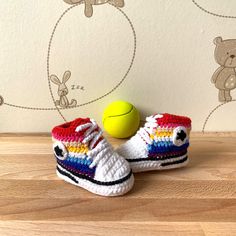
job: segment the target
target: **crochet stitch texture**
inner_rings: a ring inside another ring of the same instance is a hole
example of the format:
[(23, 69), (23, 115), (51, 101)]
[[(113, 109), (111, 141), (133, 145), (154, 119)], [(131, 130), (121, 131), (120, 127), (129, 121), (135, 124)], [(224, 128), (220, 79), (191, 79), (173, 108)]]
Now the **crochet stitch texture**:
[(165, 113), (166, 114), (159, 114), (151, 116), (146, 118), (146, 122), (144, 127), (140, 128), (138, 132), (128, 141), (117, 149), (117, 152), (128, 160), (133, 171), (134, 172), (139, 172), (152, 170), (159, 169), (171, 169), (180, 167), (185, 166), (188, 162), (187, 150), (189, 145), (189, 136), (191, 129), (191, 122), (190, 118), (181, 116), (173, 115)]
[(134, 178), (128, 162), (122, 157), (115, 152), (111, 146), (103, 136), (101, 130), (93, 119), (85, 118), (78, 118), (78, 119), (55, 127), (52, 131), (53, 149), (57, 164), (57, 175), (64, 180), (70, 183), (86, 189), (89, 191), (99, 195), (108, 196), (115, 196), (124, 194), (132, 188), (134, 182)]

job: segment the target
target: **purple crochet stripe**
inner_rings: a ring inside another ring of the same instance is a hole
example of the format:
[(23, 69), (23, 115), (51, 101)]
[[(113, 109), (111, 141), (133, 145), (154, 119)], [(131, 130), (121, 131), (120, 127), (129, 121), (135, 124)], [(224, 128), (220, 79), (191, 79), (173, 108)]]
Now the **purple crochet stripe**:
[(86, 169), (76, 168), (72, 166), (68, 165), (66, 165), (62, 162), (58, 160), (57, 159), (57, 163), (60, 165), (69, 172), (72, 171), (79, 174), (83, 175), (88, 176), (91, 178), (94, 178), (95, 174), (95, 168), (91, 169), (88, 171), (87, 167)]
[(187, 149), (185, 149), (180, 152), (171, 152), (163, 154), (164, 153), (151, 153), (153, 154), (149, 153), (148, 156), (148, 158), (152, 158), (152, 159), (156, 158), (161, 159), (168, 157), (169, 158), (173, 157), (173, 158), (185, 155), (187, 153)]

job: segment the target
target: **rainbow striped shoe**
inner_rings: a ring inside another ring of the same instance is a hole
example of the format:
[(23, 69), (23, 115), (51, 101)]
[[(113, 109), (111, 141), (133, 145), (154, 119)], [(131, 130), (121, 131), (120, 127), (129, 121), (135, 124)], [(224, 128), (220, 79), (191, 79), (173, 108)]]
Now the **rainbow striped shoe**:
[(189, 136), (191, 129), (191, 120), (187, 117), (178, 116), (169, 114), (158, 114), (146, 118), (146, 122), (144, 126), (128, 141), (124, 144), (119, 147), (116, 151), (127, 159), (134, 173), (135, 172), (139, 172), (160, 169), (171, 169), (180, 167), (185, 166), (188, 162), (187, 149), (189, 145)]
[(107, 141), (102, 135), (102, 132), (94, 120), (87, 118), (85, 119), (79, 118), (75, 120), (55, 127), (52, 131), (53, 149), (57, 164), (57, 175), (64, 180), (70, 183), (81, 187), (96, 194), (104, 196), (115, 196), (122, 195), (129, 191), (132, 187), (134, 182), (134, 178), (128, 162), (122, 157), (118, 155)]

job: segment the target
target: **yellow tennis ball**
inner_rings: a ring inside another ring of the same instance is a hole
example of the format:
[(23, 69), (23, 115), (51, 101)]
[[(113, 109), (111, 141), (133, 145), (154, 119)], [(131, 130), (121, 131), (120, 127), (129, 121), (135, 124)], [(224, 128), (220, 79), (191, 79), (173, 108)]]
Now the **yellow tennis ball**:
[(112, 137), (119, 138), (127, 138), (133, 135), (138, 130), (140, 122), (140, 116), (138, 110), (131, 104), (125, 101), (115, 101), (108, 105), (104, 111), (103, 118), (103, 124), (104, 128), (108, 134), (109, 133)]

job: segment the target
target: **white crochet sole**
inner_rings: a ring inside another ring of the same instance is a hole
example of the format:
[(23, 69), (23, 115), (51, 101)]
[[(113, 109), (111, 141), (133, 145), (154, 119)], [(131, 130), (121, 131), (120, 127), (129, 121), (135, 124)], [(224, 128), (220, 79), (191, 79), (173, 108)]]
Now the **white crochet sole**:
[[(59, 170), (56, 171), (58, 177), (66, 181), (67, 182), (72, 184), (83, 188), (95, 194), (101, 195), (104, 196), (116, 196), (123, 195), (129, 191), (130, 191), (133, 186), (134, 182), (134, 177), (132, 173), (129, 178), (123, 182), (118, 184), (110, 185), (102, 185), (94, 183), (86, 179), (80, 178), (74, 175), (63, 168), (61, 166), (57, 165), (57, 166)], [(64, 174), (61, 173), (66, 173)]]
[(136, 163), (134, 158), (132, 161), (133, 162), (129, 162), (133, 172), (135, 173), (140, 172), (155, 170), (162, 170), (173, 169), (183, 167), (187, 165), (189, 161), (189, 158), (187, 157), (187, 153), (186, 155), (180, 156), (181, 157), (172, 158), (164, 160), (156, 160), (148, 161), (150, 160), (138, 161)]

